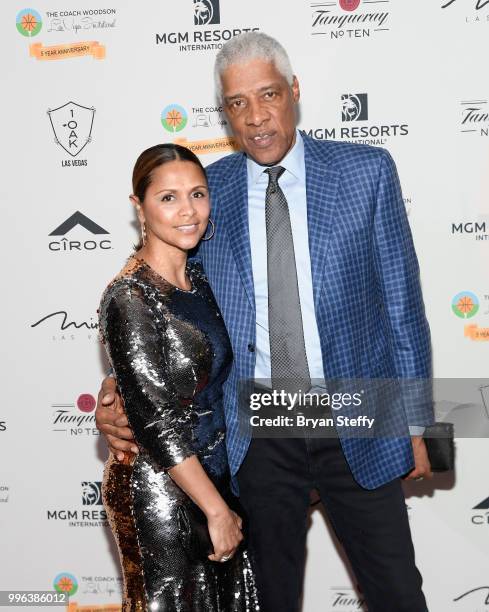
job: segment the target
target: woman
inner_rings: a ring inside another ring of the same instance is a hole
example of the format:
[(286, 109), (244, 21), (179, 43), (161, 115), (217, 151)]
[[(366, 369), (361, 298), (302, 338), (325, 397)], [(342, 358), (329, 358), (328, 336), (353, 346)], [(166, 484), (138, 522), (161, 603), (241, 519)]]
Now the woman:
[[(209, 219), (210, 205), (205, 171), (197, 157), (185, 147), (164, 143), (144, 151), (138, 159), (133, 172), (133, 194), (130, 198), (136, 209), (141, 226), (142, 242), (121, 272), (106, 289), (100, 305), (100, 329), (125, 405), (125, 411), (141, 453), (121, 465), (111, 454), (105, 466), (103, 488), (104, 501), (119, 549), (124, 578), (123, 611), (145, 610), (209, 612), (258, 610), (254, 578), (241, 531), (242, 519), (228, 506), (230, 476), (226, 456), (222, 390), (232, 359), (230, 342), (218, 308), (200, 265), (187, 260), (187, 252), (196, 246), (211, 225), (209, 239), (215, 230)], [(209, 551), (199, 554), (202, 539), (193, 537), (203, 532), (213, 545)]]

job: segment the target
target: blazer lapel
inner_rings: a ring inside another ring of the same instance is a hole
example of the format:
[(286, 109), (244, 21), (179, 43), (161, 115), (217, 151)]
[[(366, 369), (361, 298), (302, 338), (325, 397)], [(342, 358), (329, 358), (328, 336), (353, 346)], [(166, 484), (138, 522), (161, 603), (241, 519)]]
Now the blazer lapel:
[(246, 159), (243, 154), (228, 176), (225, 185), (219, 189), (219, 198), (225, 219), (225, 225), (236, 264), (251, 307), (255, 309), (254, 291), (252, 269), (251, 251), (249, 231), (247, 175), (246, 164)]
[(305, 157), (308, 231), (315, 307), (318, 308), (319, 299), (321, 292), (327, 255), (331, 234), (335, 209), (337, 201), (337, 193), (339, 182), (340, 172), (329, 168), (327, 163), (316, 152), (313, 141), (305, 138)]

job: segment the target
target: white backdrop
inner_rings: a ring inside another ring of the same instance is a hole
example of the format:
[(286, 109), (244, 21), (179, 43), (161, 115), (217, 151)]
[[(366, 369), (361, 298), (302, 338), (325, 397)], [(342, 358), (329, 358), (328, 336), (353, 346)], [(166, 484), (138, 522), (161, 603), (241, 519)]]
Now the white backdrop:
[[(4, 400), (0, 409), (0, 498), (1, 554), (0, 590), (66, 589), (72, 594), (70, 610), (119, 610), (121, 588), (118, 561), (98, 493), (107, 449), (94, 428), (94, 401), (105, 366), (97, 338), (96, 309), (105, 284), (122, 266), (137, 235), (129, 199), (131, 169), (140, 151), (159, 142), (184, 139), (198, 151), (207, 165), (230, 148), (224, 117), (215, 102), (211, 69), (218, 45), (243, 29), (260, 29), (277, 37), (288, 50), (302, 87), (300, 127), (316, 137), (360, 141), (388, 148), (396, 159), (420, 262), (425, 300), (433, 339), (435, 376), (468, 380), (470, 399), (442, 392), (436, 408), (474, 416), (473, 438), (458, 439), (456, 474), (406, 488), (407, 501), (419, 564), (431, 612), (489, 612), (489, 447), (486, 436), (489, 425), (477, 379), (487, 376), (489, 328), (489, 114), (489, 83), (486, 66), (489, 36), (489, 2), (482, 0), (360, 0), (305, 1), (149, 0), (94, 3), (83, 0), (39, 1), (29, 9), (16, 1), (6, 0), (0, 5), (3, 85), (1, 103), (3, 238), (3, 310)], [(360, 602), (319, 510), (311, 515), (303, 612), (351, 611), (360, 609)]]

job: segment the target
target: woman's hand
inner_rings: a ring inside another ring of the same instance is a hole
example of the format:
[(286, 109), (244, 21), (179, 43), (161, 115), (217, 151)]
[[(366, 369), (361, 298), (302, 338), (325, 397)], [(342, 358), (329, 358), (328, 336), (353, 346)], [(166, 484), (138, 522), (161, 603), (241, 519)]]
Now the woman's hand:
[(208, 556), (209, 560), (218, 562), (230, 559), (235, 553), (243, 537), (241, 530), (242, 526), (242, 518), (226, 506), (226, 509), (216, 515), (207, 517), (209, 533), (214, 549), (214, 554)]

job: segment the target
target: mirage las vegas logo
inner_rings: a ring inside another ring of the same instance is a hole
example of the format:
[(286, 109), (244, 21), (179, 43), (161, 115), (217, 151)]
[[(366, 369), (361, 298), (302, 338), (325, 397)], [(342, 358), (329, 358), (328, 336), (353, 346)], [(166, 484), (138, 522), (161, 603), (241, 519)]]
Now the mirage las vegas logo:
[(325, 2), (312, 2), (308, 0), (312, 15), (311, 30), (312, 35), (326, 36), (329, 40), (360, 38), (370, 38), (389, 31), (389, 16), (390, 0), (340, 0)]
[(62, 167), (87, 166), (88, 162), (87, 159), (79, 159), (78, 156), (92, 140), (92, 132), (95, 113), (95, 108), (83, 106), (72, 101), (70, 101), (54, 109), (49, 109), (47, 112), (54, 135), (56, 144), (71, 157), (60, 160)]

